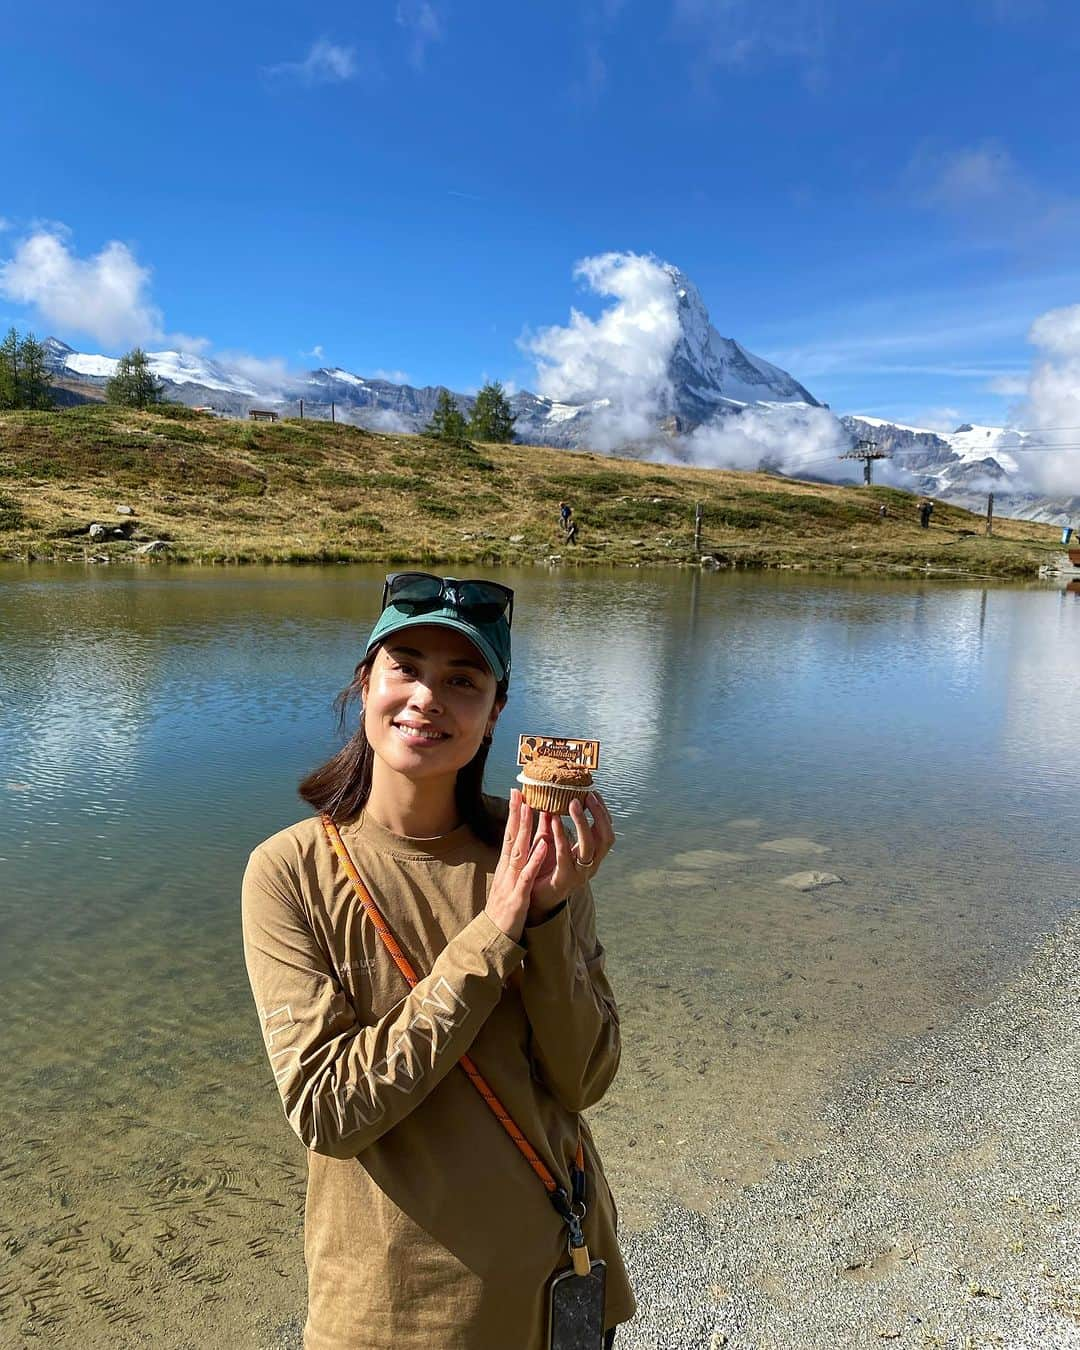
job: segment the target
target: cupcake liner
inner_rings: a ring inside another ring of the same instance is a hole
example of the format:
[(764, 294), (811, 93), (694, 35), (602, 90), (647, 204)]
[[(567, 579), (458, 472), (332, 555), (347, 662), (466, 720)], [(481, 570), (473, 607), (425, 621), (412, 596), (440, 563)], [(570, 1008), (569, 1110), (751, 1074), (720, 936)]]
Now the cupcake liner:
[(576, 798), (583, 801), (591, 789), (590, 787), (566, 787), (531, 779), (521, 772), (516, 779), (522, 786), (522, 793), (525, 801), (532, 808), (562, 815), (569, 814), (570, 803)]

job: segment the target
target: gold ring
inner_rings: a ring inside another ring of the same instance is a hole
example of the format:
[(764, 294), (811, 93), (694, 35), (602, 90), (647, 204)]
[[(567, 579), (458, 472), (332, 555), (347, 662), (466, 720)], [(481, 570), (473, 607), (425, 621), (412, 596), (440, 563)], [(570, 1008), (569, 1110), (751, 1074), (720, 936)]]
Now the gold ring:
[(574, 857), (574, 862), (576, 867), (583, 869), (590, 868), (595, 860), (595, 850), (592, 858), (586, 861), (581, 860), (577, 855), (575, 850), (572, 850)]

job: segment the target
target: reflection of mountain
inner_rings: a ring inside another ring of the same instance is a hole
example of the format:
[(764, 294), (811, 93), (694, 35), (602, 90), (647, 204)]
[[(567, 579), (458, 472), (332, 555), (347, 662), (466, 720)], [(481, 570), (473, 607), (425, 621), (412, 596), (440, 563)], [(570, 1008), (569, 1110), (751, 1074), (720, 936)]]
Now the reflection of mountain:
[[(551, 591), (549, 608), (530, 586), (529, 621), (516, 636), (515, 676), (525, 688), (513, 691), (509, 710), (517, 731), (588, 737), (602, 742), (597, 783), (615, 808), (638, 805), (651, 766), (656, 762), (664, 732), (664, 644), (661, 636), (649, 622), (648, 608), (633, 610), (631, 585), (620, 598), (613, 595), (596, 604), (595, 590), (566, 586)], [(517, 727), (513, 716), (522, 704), (530, 724)]]
[(1080, 721), (1074, 714), (1080, 640), (1080, 610), (1074, 597), (1063, 590), (1030, 597), (1027, 605), (1014, 606), (1011, 616), (1008, 655), (1008, 674), (1002, 742), (1013, 758), (1040, 769), (1051, 779), (1075, 782), (1080, 756)]

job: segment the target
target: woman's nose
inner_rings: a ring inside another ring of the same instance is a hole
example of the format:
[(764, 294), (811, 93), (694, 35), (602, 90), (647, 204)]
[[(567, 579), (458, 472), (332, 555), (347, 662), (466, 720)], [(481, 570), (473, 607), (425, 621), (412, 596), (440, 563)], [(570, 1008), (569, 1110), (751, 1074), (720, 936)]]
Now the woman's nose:
[(433, 712), (442, 709), (436, 690), (418, 681), (414, 688), (410, 702), (415, 708), (428, 712)]

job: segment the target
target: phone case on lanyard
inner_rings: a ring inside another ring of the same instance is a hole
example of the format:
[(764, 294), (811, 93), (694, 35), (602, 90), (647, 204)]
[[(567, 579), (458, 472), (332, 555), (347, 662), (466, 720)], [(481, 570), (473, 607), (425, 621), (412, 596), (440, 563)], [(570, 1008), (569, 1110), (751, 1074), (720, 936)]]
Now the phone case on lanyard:
[(578, 1276), (571, 1268), (554, 1276), (549, 1287), (549, 1327), (548, 1350), (602, 1350), (604, 1334), (604, 1313), (606, 1278), (606, 1260), (593, 1259), (588, 1275)]

